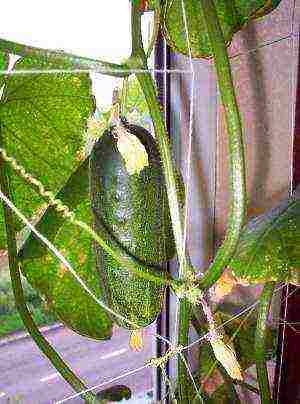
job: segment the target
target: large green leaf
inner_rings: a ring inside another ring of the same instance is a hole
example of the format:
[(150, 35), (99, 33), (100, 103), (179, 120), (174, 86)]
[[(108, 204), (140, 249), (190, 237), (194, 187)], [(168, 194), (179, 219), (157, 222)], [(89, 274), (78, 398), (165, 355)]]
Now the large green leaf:
[[(163, 4), (163, 8), (162, 25), (165, 38), (172, 49), (182, 54), (189, 55), (191, 50), (192, 57), (197, 58), (206, 58), (212, 56), (211, 46), (209, 40), (205, 22), (199, 0), (184, 0), (186, 23), (185, 22), (184, 14), (182, 4), (182, 0), (166, 0)], [(264, 15), (276, 8), (281, 0), (236, 0), (232, 1), (224, 0), (214, 0), (219, 20), (225, 41), (229, 45), (234, 34), (238, 31), (251, 20)]]
[[(65, 325), (81, 335), (96, 339), (106, 339), (110, 337), (112, 332), (112, 323), (104, 309), (87, 293), (64, 265), (55, 257), (52, 254), (48, 253), (39, 258), (31, 259), (24, 259), (22, 268), (23, 272), (30, 284), (42, 294), (48, 303), (50, 308), (61, 320)], [(96, 269), (94, 252), (92, 239), (81, 229), (71, 224), (66, 220), (59, 229), (55, 230), (54, 244), (58, 248), (71, 264), (76, 272), (98, 299), (102, 300), (98, 273)], [(88, 198), (84, 198), (74, 211), (77, 218), (91, 225), (92, 223), (90, 202)], [(46, 218), (49, 211), (44, 214)]]
[(7, 68), (8, 64), (8, 57), (5, 53), (1, 52), (0, 53), (0, 90), (4, 82), (5, 76), (4, 72)]
[(300, 266), (300, 200), (295, 196), (283, 202), (277, 207), (266, 213), (251, 220), (244, 228), (235, 254), (229, 265), (233, 271), (235, 276), (244, 280), (250, 283), (262, 283), (268, 281), (293, 281), (299, 284), (298, 274)]
[[(89, 172), (88, 174), (89, 161), (88, 156), (72, 174), (55, 197), (59, 200), (71, 210), (74, 211), (83, 200), (88, 200), (89, 196)], [(35, 226), (38, 231), (51, 242), (54, 242), (57, 234), (65, 221), (65, 217), (52, 206), (50, 204), (43, 215)], [(48, 248), (38, 240), (33, 233), (30, 233), (21, 246), (18, 255), (21, 260), (39, 258), (46, 254)]]
[[(110, 337), (112, 330), (112, 323), (104, 309), (85, 291), (73, 276), (46, 248), (31, 232), (19, 250), (19, 257), (23, 264), (22, 269), (24, 274), (31, 285), (41, 293), (48, 303), (50, 309), (70, 328), (82, 335), (97, 339), (105, 339)], [(98, 299), (102, 300), (99, 278), (95, 263), (95, 257), (92, 238), (81, 230), (73, 225), (52, 207), (48, 207), (36, 225), (36, 229), (58, 248), (68, 260), (77, 274), (85, 283)], [(88, 158), (86, 158), (71, 176), (56, 196), (75, 213), (76, 218), (92, 225), (92, 220), (89, 193)]]
[[(0, 118), (1, 132), (5, 148), (24, 168), (38, 179), (49, 189), (56, 193), (66, 181), (69, 176), (80, 163), (83, 157), (85, 124), (87, 119), (94, 110), (94, 102), (91, 92), (91, 83), (89, 77), (86, 73), (78, 73), (62, 72), (69, 69), (70, 65), (67, 60), (62, 59), (54, 62), (45, 57), (43, 58), (25, 58), (18, 61), (12, 75), (7, 78), (4, 92), (0, 104)], [(26, 184), (24, 180), (14, 175), (12, 180), (16, 205), (29, 217), (34, 217), (44, 203), (41, 197)], [(4, 219), (1, 211), (0, 218), (0, 248), (5, 247)], [(24, 225), (18, 222), (18, 230)]]

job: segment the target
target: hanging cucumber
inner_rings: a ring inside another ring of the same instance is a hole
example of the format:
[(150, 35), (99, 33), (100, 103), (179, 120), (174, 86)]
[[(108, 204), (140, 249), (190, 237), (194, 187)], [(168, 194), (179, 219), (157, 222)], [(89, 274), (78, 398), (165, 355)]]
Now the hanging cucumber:
[[(131, 125), (124, 121), (120, 121), (117, 125), (106, 131), (94, 146), (90, 160), (90, 183), (92, 206), (96, 230), (104, 226), (125, 251), (141, 261), (141, 266), (145, 264), (150, 265), (149, 271), (163, 270), (160, 264), (173, 257), (175, 249), (164, 179), (159, 156), (154, 139), (149, 132), (139, 126)], [(125, 268), (121, 266), (98, 246), (95, 246), (97, 264), (101, 279), (101, 287), (105, 296), (107, 304), (115, 311), (137, 326), (137, 328), (117, 319), (113, 319), (120, 325), (130, 329), (146, 327), (155, 320), (161, 308), (164, 289), (153, 282), (142, 280), (133, 275)]]

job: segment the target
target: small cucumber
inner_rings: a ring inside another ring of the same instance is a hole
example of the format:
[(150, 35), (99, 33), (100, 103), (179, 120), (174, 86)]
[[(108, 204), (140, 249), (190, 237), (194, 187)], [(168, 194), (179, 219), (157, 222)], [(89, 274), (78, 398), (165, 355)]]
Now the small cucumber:
[[(123, 122), (118, 130), (112, 129), (107, 130), (94, 146), (90, 160), (90, 183), (92, 207), (95, 221), (95, 229), (104, 226), (123, 248), (128, 253), (136, 257), (142, 264), (153, 265), (148, 270), (164, 270), (160, 264), (172, 258), (175, 252), (174, 242), (164, 178), (155, 140), (148, 131), (141, 127)], [(99, 247), (95, 246), (97, 264), (101, 279), (101, 284), (107, 303), (113, 310), (141, 328), (147, 326), (155, 320), (160, 311), (164, 288), (152, 282), (143, 280), (133, 275), (125, 268), (120, 265)], [(131, 329), (135, 328), (118, 319), (113, 319), (122, 326)], [(131, 167), (140, 166), (135, 170)], [(128, 144), (127, 155), (125, 150)]]

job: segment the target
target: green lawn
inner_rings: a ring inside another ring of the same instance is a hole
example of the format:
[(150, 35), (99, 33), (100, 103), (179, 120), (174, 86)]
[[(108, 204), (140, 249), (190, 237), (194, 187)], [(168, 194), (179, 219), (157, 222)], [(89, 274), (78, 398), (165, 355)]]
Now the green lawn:
[[(22, 320), (17, 312), (12, 313), (3, 315), (0, 315), (0, 338), (5, 336), (16, 331), (25, 330)], [(51, 324), (57, 320), (53, 316), (49, 315), (45, 315), (44, 311), (40, 308), (36, 308), (32, 310), (33, 319), (38, 326), (49, 324)]]
[[(0, 338), (16, 331), (24, 330), (24, 325), (16, 309), (8, 271), (2, 271), (0, 274)], [(34, 320), (37, 325), (44, 325), (53, 323), (58, 320), (46, 309), (46, 306), (36, 291), (28, 284), (24, 278), (22, 280), (26, 302), (28, 307), (32, 314)]]

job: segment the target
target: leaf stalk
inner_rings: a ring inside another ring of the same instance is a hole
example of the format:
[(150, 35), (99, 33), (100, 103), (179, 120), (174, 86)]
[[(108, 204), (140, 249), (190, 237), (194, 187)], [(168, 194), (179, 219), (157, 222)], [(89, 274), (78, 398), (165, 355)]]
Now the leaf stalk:
[(254, 347), (255, 351), (256, 366), (258, 381), (260, 392), (260, 398), (262, 404), (271, 404), (272, 402), (271, 391), (268, 377), (268, 373), (266, 363), (266, 344), (267, 326), (267, 322), (270, 306), (274, 292), (275, 284), (274, 282), (266, 283), (264, 287), (260, 297), (260, 301), (258, 309), (258, 315), (256, 328), (255, 341)]

